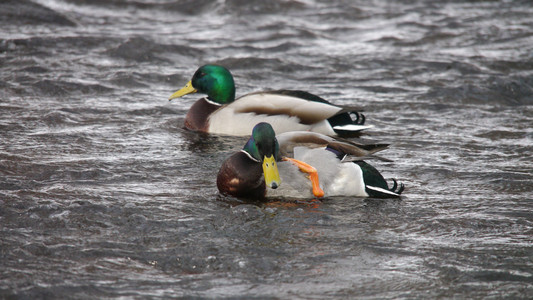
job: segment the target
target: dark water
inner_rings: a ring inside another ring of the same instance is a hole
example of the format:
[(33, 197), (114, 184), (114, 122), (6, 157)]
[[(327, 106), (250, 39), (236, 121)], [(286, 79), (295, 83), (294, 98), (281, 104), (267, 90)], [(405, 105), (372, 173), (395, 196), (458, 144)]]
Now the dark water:
[[(283, 1), (208, 0), (156, 1), (13, 0), (0, 2), (0, 298), (168, 298), (172, 297), (316, 299), (333, 298), (451, 298), (533, 298), (533, 5), (530, 1), (324, 1), (317, 0)], [(243, 138), (200, 135), (182, 129), (184, 115), (198, 95), (169, 103), (166, 98), (189, 79), (197, 67), (205, 63), (222, 63), (234, 71), (238, 95), (262, 89), (294, 88), (312, 91), (338, 104), (364, 105), (368, 123), (376, 126), (366, 136), (393, 144), (383, 155), (393, 163), (374, 162), (386, 177), (395, 177), (407, 186), (402, 200), (334, 198), (318, 202), (237, 205), (217, 195), (214, 178), (223, 159), (245, 142)]]

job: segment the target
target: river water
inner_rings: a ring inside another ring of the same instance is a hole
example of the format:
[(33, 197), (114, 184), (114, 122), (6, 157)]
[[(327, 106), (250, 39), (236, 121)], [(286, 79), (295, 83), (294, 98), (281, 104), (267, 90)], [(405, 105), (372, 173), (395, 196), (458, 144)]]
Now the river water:
[[(19, 299), (170, 298), (174, 297), (251, 299), (402, 298), (528, 299), (533, 297), (533, 4), (529, 1), (365, 1), (129, 0), (6, 0), (0, 6), (0, 298)], [(222, 161), (245, 143), (245, 138), (197, 134), (182, 129), (185, 114), (199, 94), (168, 102), (168, 96), (187, 82), (198, 66), (207, 63), (225, 64), (234, 74), (239, 95), (258, 90), (286, 88), (308, 90), (338, 104), (364, 106), (368, 124), (376, 126), (363, 137), (392, 144), (382, 155), (394, 161), (373, 163), (388, 178), (396, 178), (407, 186), (400, 201), (338, 197), (298, 203), (274, 202), (263, 204), (240, 203), (218, 195), (214, 179)]]

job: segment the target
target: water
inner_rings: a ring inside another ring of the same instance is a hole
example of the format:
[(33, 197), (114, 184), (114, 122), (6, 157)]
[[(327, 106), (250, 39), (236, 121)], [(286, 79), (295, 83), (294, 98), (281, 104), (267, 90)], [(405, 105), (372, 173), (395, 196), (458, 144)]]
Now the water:
[[(319, 299), (330, 298), (533, 298), (533, 18), (533, 5), (528, 1), (325, 1), (313, 0), (291, 1), (132, 1), (19, 0), (0, 2), (0, 298), (167, 298), (171, 297)], [(199, 96), (191, 96), (169, 103), (166, 98), (189, 79), (198, 66), (206, 63), (225, 64), (235, 75), (238, 95), (262, 89), (291, 88), (309, 90), (336, 103), (364, 105), (368, 123), (376, 126), (365, 137), (393, 144), (383, 155), (394, 162), (373, 162), (387, 178), (394, 177), (407, 186), (401, 200), (330, 198), (322, 202), (241, 204), (216, 194), (215, 174), (224, 158), (244, 144), (245, 138), (202, 135), (182, 129), (185, 112)]]

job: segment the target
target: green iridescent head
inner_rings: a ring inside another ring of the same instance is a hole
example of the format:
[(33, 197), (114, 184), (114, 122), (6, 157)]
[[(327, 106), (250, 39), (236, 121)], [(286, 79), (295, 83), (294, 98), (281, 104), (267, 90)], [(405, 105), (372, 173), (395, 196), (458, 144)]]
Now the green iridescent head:
[(213, 101), (220, 104), (227, 104), (233, 102), (235, 99), (235, 86), (233, 77), (229, 71), (225, 67), (217, 65), (204, 65), (197, 70), (187, 85), (170, 96), (169, 100), (183, 96), (190, 93), (199, 92), (208, 95), (209, 100)]
[(270, 124), (262, 122), (257, 124), (253, 129), (252, 135), (244, 147), (243, 150), (250, 154), (253, 158), (262, 163), (264, 177), (266, 185), (274, 189), (278, 187), (281, 182), (277, 165), (277, 161), (279, 161), (279, 145), (275, 136), (275, 132)]
[(245, 145), (243, 149), (251, 155), (255, 160), (262, 161), (264, 156), (269, 156), (273, 155), (277, 161), (279, 158), (279, 145), (275, 136), (275, 133), (272, 127), (269, 123), (263, 122), (259, 123), (253, 128), (252, 135)]

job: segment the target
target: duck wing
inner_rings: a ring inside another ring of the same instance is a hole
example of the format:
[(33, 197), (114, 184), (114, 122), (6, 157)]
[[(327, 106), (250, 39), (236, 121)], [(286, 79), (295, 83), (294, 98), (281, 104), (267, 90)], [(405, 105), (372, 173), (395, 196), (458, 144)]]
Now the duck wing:
[[(237, 113), (251, 113), (267, 115), (271, 116), (280, 115), (293, 117), (297, 117), (301, 123), (307, 125), (314, 124), (327, 119), (335, 115), (343, 110), (343, 108), (330, 104), (325, 100), (315, 95), (301, 91), (290, 91), (284, 90), (280, 91), (272, 91), (256, 92), (245, 95), (232, 102), (225, 107), (232, 109)], [(318, 101), (320, 99), (323, 101)]]
[(336, 154), (339, 158), (343, 158), (347, 156), (362, 157), (367, 157), (375, 153), (383, 150), (387, 148), (390, 144), (375, 143), (369, 144), (357, 143), (341, 139), (332, 138), (332, 137), (318, 133), (303, 131), (293, 131), (276, 135), (280, 148), (280, 152), (281, 156), (294, 157), (294, 147), (321, 148), (326, 148)]
[[(315, 124), (321, 121), (327, 121), (332, 131), (339, 135), (346, 136), (356, 136), (359, 132), (374, 127), (371, 125), (365, 125), (366, 118), (361, 112), (364, 108), (357, 106), (341, 106), (333, 104), (318, 96), (305, 91), (297, 90), (274, 90), (270, 91), (258, 92), (246, 95), (247, 96), (262, 94), (270, 97), (279, 96), (283, 96), (293, 100), (282, 103), (280, 109), (283, 105), (287, 105), (292, 108), (289, 112), (282, 110), (280, 113), (300, 118), (302, 124)], [(305, 106), (297, 105), (294, 99), (303, 100), (306, 104)]]

